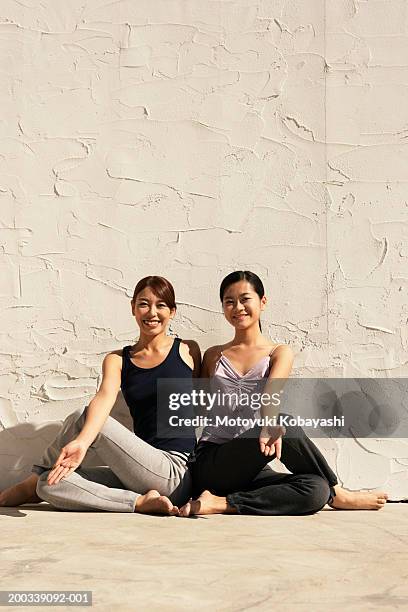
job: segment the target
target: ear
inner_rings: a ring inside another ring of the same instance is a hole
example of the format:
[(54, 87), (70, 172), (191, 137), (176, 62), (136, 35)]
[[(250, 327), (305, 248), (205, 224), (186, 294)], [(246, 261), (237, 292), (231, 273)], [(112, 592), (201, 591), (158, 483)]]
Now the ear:
[(261, 299), (261, 310), (264, 310), (267, 304), (267, 300), (266, 296), (263, 296)]
[(131, 304), (131, 309), (133, 315), (134, 313), (134, 304), (133, 297), (130, 302)]
[(170, 310), (170, 318), (173, 319), (174, 319), (174, 318), (176, 314), (176, 308), (174, 308)]

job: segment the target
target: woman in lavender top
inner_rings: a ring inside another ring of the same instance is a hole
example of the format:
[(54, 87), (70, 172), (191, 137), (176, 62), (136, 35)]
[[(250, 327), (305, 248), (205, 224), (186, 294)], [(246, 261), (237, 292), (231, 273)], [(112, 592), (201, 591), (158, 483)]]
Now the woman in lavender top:
[[(190, 468), (193, 480), (193, 498), (179, 510), (182, 517), (200, 514), (229, 513), (268, 515), (294, 515), (311, 514), (323, 508), (326, 503), (337, 509), (382, 509), (388, 497), (384, 492), (348, 492), (338, 484), (336, 476), (319, 450), (300, 427), (292, 426), (285, 428), (278, 425), (261, 425), (254, 429), (235, 427), (219, 427), (211, 425), (205, 428), (190, 460)], [(274, 383), (280, 385), (290, 376), (294, 355), (288, 345), (272, 343), (261, 334), (260, 316), (267, 303), (262, 282), (256, 274), (248, 271), (237, 271), (228, 275), (221, 283), (220, 296), (225, 317), (235, 330), (234, 338), (226, 344), (209, 348), (204, 355), (201, 376), (210, 379), (219, 390), (237, 390), (257, 379), (266, 379), (264, 391), (274, 389)], [(276, 455), (292, 474), (285, 474), (274, 472), (268, 464)], [(260, 415), (266, 418), (270, 413), (270, 407), (261, 408)]]

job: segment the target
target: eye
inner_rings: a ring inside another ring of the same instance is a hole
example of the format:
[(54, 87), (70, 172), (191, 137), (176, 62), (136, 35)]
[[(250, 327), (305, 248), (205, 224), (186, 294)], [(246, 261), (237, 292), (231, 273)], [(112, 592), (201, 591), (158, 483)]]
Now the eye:
[(163, 303), (159, 303), (161, 304), (158, 304), (158, 308), (167, 308), (167, 304)]

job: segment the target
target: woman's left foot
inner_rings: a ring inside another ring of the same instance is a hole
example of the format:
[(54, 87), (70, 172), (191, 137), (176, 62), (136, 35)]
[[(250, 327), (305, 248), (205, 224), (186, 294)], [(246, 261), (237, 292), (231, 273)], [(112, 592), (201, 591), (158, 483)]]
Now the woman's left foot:
[(195, 500), (192, 499), (180, 508), (180, 516), (185, 517), (196, 515), (221, 514), (229, 514), (236, 513), (236, 510), (228, 504), (226, 498), (213, 495), (210, 491), (206, 490)]
[(384, 492), (363, 492), (365, 491), (352, 492), (348, 491), (337, 485), (333, 488), (336, 494), (333, 499), (333, 500), (329, 505), (335, 509), (350, 510), (378, 510), (384, 507), (388, 498), (388, 494)]
[(25, 503), (40, 503), (43, 501), (36, 493), (36, 487), (39, 476), (35, 472), (28, 477), (28, 478), (21, 482), (4, 490), (0, 494), (0, 507), (12, 507), (21, 505)]

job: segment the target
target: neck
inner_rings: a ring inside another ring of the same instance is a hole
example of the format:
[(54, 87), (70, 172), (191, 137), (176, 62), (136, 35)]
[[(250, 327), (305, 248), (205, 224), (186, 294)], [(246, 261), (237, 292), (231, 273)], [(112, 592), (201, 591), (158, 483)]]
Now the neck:
[(169, 337), (165, 331), (159, 334), (153, 336), (146, 334), (141, 331), (139, 338), (135, 345), (139, 350), (144, 349), (154, 351), (158, 351), (166, 345), (168, 344)]
[(233, 344), (241, 344), (251, 346), (255, 345), (260, 344), (263, 339), (261, 331), (259, 327), (259, 322), (250, 327), (242, 330), (238, 329), (235, 330), (235, 334)]

